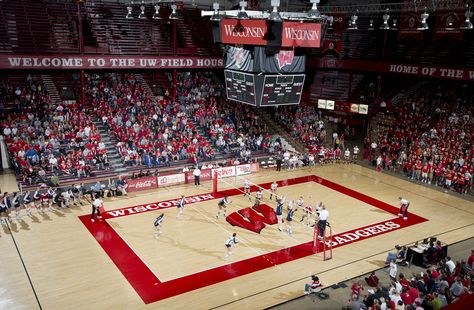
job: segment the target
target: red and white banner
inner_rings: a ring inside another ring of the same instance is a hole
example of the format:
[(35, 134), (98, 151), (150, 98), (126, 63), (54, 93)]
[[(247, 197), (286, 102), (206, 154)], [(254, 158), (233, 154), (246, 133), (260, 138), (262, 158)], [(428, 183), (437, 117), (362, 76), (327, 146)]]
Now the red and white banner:
[(443, 67), (427, 65), (406, 64), (383, 62), (378, 62), (359, 60), (339, 60), (332, 57), (326, 58), (308, 59), (307, 66), (311, 67), (324, 68), (345, 69), (383, 73), (391, 73), (423, 77), (470, 81), (474, 81), (474, 69)]
[(94, 56), (72, 55), (49, 55), (45, 56), (31, 55), (0, 55), (0, 69), (114, 69), (135, 69), (140, 68), (161, 69), (190, 68), (224, 68), (224, 63), (223, 58), (217, 57), (167, 56), (148, 57), (136, 56)]
[(149, 176), (151, 177), (145, 177), (138, 179), (133, 179), (127, 180), (128, 187), (127, 190), (128, 192), (132, 192), (150, 189), (153, 189), (158, 188), (157, 177), (153, 177)]
[(287, 47), (297, 47), (318, 48), (320, 47), (321, 37), (321, 24), (317, 23), (311, 23), (289, 22), (283, 22), (282, 41), (282, 46)]
[(253, 163), (251, 164), (247, 164), (236, 166), (236, 175), (242, 175), (254, 173), (259, 171), (259, 167), (258, 163)]
[[(249, 20), (227, 19), (223, 19), (221, 25), (222, 43), (227, 44), (258, 45), (267, 45), (268, 30), (266, 20)], [(282, 37), (282, 47), (305, 47), (316, 48), (320, 47), (321, 35), (321, 24), (316, 23), (283, 22)]]
[(217, 177), (220, 178), (224, 178), (234, 176), (236, 175), (236, 171), (235, 166), (228, 166), (230, 167), (225, 167), (214, 169), (212, 169), (212, 174), (213, 178), (216, 172), (217, 173)]
[(172, 185), (180, 184), (185, 183), (186, 180), (184, 172), (180, 174), (173, 174), (169, 175), (161, 176), (158, 177), (158, 187), (164, 187)]
[(265, 20), (249, 20), (227, 19), (223, 19), (221, 23), (222, 43), (229, 44), (263, 45), (267, 45), (267, 26)]
[[(212, 170), (210, 169), (204, 169), (206, 170), (201, 170), (200, 181), (204, 181), (211, 180), (212, 178)], [(194, 176), (193, 171), (191, 171), (186, 173), (186, 183), (194, 183)]]

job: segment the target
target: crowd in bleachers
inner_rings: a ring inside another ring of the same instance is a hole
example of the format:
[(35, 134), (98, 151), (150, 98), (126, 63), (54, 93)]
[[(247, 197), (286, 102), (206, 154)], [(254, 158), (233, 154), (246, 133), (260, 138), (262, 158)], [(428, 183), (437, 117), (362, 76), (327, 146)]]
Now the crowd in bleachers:
[(431, 261), (432, 265), (419, 273), (414, 273), (410, 276), (398, 272), (397, 263), (393, 259), (389, 267), (390, 283), (382, 283), (374, 271), (365, 279), (367, 287), (360, 281), (357, 281), (352, 284), (351, 291), (351, 297), (347, 309), (391, 309), (395, 310), (428, 309), (438, 310), (443, 307), (456, 302), (464, 297), (474, 293), (474, 273), (473, 269), (474, 255), (474, 249), (471, 253), (467, 260), (454, 261), (448, 256), (441, 255), (442, 251), (441, 248), (436, 250), (436, 246), (432, 246), (434, 250), (439, 252), (436, 261)]
[(103, 144), (96, 128), (92, 123), (92, 117), (85, 112), (77, 105), (54, 104), (42, 84), (33, 76), (29, 75), (26, 80), (20, 81), (15, 85), (4, 83), (2, 89), (2, 100), (6, 105), (12, 98), (16, 109), (7, 113), (1, 123), (2, 130), (15, 172), (30, 184), (38, 182), (45, 183), (58, 183), (58, 175), (69, 175), (74, 174), (79, 177), (91, 175), (92, 167), (103, 168), (107, 163), (107, 157)]
[(444, 187), (446, 191), (451, 189), (460, 193), (467, 193), (472, 185), (472, 176), (474, 172), (474, 146), (472, 145), (474, 122), (472, 105), (464, 104), (459, 101), (455, 105), (441, 90), (426, 88), (390, 109), (393, 114), (393, 123), (383, 130), (379, 131), (377, 136), (373, 138), (370, 149), (372, 162), (378, 170), (390, 169), (401, 170), (409, 179)]
[(265, 123), (261, 122), (254, 108), (222, 99), (221, 103), (215, 102), (201, 106), (195, 114), (195, 117), (198, 122), (205, 130), (209, 138), (219, 151), (225, 154), (230, 154), (240, 158), (249, 158), (252, 152), (274, 150), (274, 145), (271, 141), (270, 136)]
[[(167, 98), (155, 98), (145, 91), (133, 74), (106, 74), (103, 78), (89, 79), (88, 95), (92, 97), (96, 114), (101, 118), (102, 122), (117, 139), (117, 149), (122, 157), (124, 165), (136, 165), (143, 164), (149, 167), (168, 165), (173, 161), (198, 157), (208, 160), (214, 156), (213, 151), (209, 144), (197, 131), (191, 116), (192, 105), (191, 100), (198, 103), (201, 98), (194, 97), (192, 85), (189, 85), (188, 94), (180, 93), (178, 100), (174, 101)], [(181, 85), (186, 81), (180, 80), (179, 84)]]
[(313, 106), (305, 105), (301, 105), (297, 106), (282, 106), (275, 109), (275, 120), (289, 131), (292, 137), (300, 141), (310, 149), (320, 146), (324, 143), (326, 136), (326, 131), (324, 127), (324, 123), (322, 117), (322, 111)]

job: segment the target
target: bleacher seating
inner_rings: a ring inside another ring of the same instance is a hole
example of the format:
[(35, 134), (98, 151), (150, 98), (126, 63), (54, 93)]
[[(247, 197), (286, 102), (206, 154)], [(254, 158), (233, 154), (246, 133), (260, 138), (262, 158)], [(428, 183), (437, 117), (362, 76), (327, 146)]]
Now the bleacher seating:
[(5, 53), (41, 54), (48, 53), (79, 53), (77, 21), (77, 11), (75, 3), (70, 1), (65, 1), (41, 0), (35, 1), (17, 0), (15, 1), (4, 1), (0, 2), (0, 27), (1, 39), (0, 52)]

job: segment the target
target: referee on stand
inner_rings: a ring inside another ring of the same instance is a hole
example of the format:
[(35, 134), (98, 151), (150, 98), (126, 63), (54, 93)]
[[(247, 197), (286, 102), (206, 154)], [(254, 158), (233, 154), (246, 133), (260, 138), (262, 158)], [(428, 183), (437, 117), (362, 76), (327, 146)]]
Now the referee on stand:
[(326, 209), (325, 204), (324, 206), (323, 204), (322, 209), (319, 213), (319, 217), (318, 224), (319, 234), (318, 238), (321, 240), (322, 240), (325, 234), (325, 229), (327, 224), (328, 216), (329, 218), (329, 213)]

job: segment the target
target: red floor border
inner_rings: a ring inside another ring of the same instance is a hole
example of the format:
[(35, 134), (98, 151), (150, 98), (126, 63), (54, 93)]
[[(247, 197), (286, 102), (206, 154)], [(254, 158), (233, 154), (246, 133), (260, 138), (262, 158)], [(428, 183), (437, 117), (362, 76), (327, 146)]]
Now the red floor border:
[[(154, 302), (217, 283), (271, 267), (305, 257), (316, 253), (312, 241), (247, 259), (164, 282), (161, 282), (120, 236), (105, 220), (114, 217), (104, 213), (104, 221), (92, 223), (89, 215), (84, 215), (79, 218), (146, 304)], [(407, 222), (397, 217), (391, 220), (369, 225), (333, 236), (336, 241), (334, 248), (354, 242), (367, 239), (371, 237), (427, 221), (426, 219), (411, 213)], [(396, 215), (398, 214), (398, 208), (343, 186), (313, 175), (305, 177), (294, 178), (278, 182), (280, 187), (309, 182), (315, 182), (383, 210)], [(217, 192), (215, 199), (228, 195), (230, 196), (240, 194), (240, 190), (234, 189)], [(258, 185), (269, 189), (271, 182)], [(144, 209), (142, 213), (152, 211)]]

